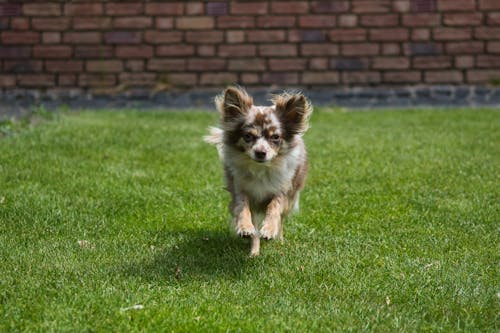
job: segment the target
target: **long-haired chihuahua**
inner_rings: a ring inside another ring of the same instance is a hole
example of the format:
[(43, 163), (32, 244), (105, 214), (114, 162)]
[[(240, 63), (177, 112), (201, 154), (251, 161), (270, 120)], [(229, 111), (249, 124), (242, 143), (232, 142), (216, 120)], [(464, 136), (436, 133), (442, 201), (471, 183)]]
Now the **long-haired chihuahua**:
[(221, 116), (220, 127), (211, 127), (209, 135), (204, 138), (206, 142), (216, 145), (224, 167), (226, 184), (232, 198), (230, 206), (236, 233), (243, 237), (251, 237), (251, 256), (258, 256), (260, 249), (260, 237), (267, 239), (283, 239), (283, 219), (292, 211), (299, 210), (299, 194), (304, 186), (308, 169), (306, 150), (302, 137), (308, 127), (308, 122), (313, 107), (302, 93), (284, 93), (272, 96), (272, 106), (255, 106), (252, 99), (243, 88), (229, 87), (214, 99)]

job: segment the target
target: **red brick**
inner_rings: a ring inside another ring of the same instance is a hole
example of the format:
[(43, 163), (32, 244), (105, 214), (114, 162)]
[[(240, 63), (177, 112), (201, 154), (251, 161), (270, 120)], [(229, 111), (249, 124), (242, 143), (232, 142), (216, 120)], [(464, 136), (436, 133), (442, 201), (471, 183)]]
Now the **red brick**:
[(372, 65), (374, 69), (405, 69), (409, 67), (409, 59), (406, 57), (374, 57)]
[(261, 28), (287, 28), (295, 26), (296, 19), (292, 16), (261, 16), (257, 17), (257, 26)]
[(308, 44), (303, 44), (300, 49), (301, 51), (301, 55), (304, 56), (329, 56), (338, 55), (339, 51), (339, 48), (337, 44), (333, 43), (312, 43)]
[(243, 43), (245, 40), (245, 32), (240, 30), (228, 30), (230, 31), (226, 31), (226, 42), (229, 43)]
[(111, 18), (107, 17), (75, 17), (73, 20), (73, 28), (76, 30), (103, 30), (111, 28)]
[(402, 19), (403, 25), (413, 27), (428, 27), (440, 25), (440, 14), (434, 13), (413, 13), (411, 14), (404, 14)]
[(39, 42), (40, 40), (40, 34), (36, 32), (26, 31), (28, 32), (17, 32), (5, 31), (1, 33), (1, 40), (3, 44), (35, 44)]
[(352, 8), (351, 10), (355, 13), (381, 13), (390, 12), (392, 8), (391, 1), (389, 0), (375, 0), (377, 1), (369, 0), (357, 0), (352, 2)]
[(451, 42), (446, 44), (446, 52), (449, 54), (480, 54), (484, 52), (484, 43), (479, 41), (466, 41), (464, 42)]
[(189, 87), (197, 84), (197, 75), (193, 73), (180, 73), (178, 74), (168, 74), (166, 77), (166, 81), (170, 84), (176, 87)]
[(16, 79), (15, 75), (10, 75), (0, 74), (0, 87), (14, 87), (16, 84)]
[(318, 85), (325, 84), (335, 84), (339, 82), (339, 77), (337, 72), (319, 71), (321, 72), (306, 72), (302, 73), (301, 83), (304, 84), (320, 84)]
[(174, 27), (174, 19), (171, 17), (158, 17), (156, 18), (155, 19), (155, 25), (156, 29), (164, 30), (171, 29)]
[(290, 72), (286, 72), (270, 73), (266, 72), (262, 74), (260, 83), (266, 84), (269, 85), (273, 84), (284, 85), (291, 85), (298, 84), (299, 82), (299, 77), (297, 73)]
[(479, 8), (483, 10), (496, 10), (500, 9), (500, 2), (499, 4), (498, 0), (479, 0)]
[(251, 28), (255, 27), (255, 21), (254, 17), (248, 16), (235, 17), (233, 16), (220, 16), (222, 17), (217, 17), (217, 26), (219, 29), (236, 28)]
[(444, 70), (439, 71), (426, 71), (424, 74), (424, 81), (427, 83), (459, 83), (463, 82), (463, 76), (461, 71), (457, 70)]
[[(4, 17), (9, 16), (18, 16), (22, 15), (22, 4), (20, 3), (4, 3), (7, 1), (3, 0), (0, 4), (0, 16)], [(16, 1), (11, 1), (14, 2)]]
[(201, 57), (212, 57), (216, 55), (215, 46), (213, 45), (198, 45), (197, 48), (197, 55)]
[(487, 20), (487, 24), (490, 25), (500, 25), (500, 12), (494, 12), (492, 13), (488, 13)]
[(272, 13), (281, 14), (307, 14), (309, 9), (308, 2), (306, 1), (280, 1), (278, 2), (271, 2), (271, 11)]
[(119, 74), (119, 83), (124, 85), (128, 87), (150, 87), (156, 84), (156, 73), (128, 73), (126, 72)]
[(437, 0), (438, 2), (438, 10), (443, 11), (471, 11), (475, 10), (475, 4), (476, 0)]
[(299, 26), (305, 28), (326, 28), (335, 27), (336, 25), (336, 17), (333, 15), (302, 15), (300, 16), (299, 17)]
[(237, 14), (235, 15), (242, 14), (246, 15), (253, 14), (257, 14), (261, 15), (263, 14), (267, 14), (268, 10), (268, 5), (267, 1), (265, 2), (231, 2), (230, 5), (230, 10), (231, 14)]
[(43, 68), (43, 62), (39, 60), (38, 61), (28, 60), (4, 60), (4, 72), (21, 73), (33, 73), (42, 72)]
[(57, 60), (59, 61), (46, 61), (45, 64), (46, 71), (51, 72), (59, 73), (72, 72), (81, 72), (83, 68), (83, 62), (81, 61), (69, 60), (61, 61)]
[(67, 16), (89, 16), (102, 15), (103, 13), (102, 3), (66, 3), (64, 6), (64, 14)]
[(421, 73), (418, 71), (388, 71), (383, 73), (383, 82), (388, 83), (399, 83), (397, 84), (406, 83), (416, 83), (421, 81)]
[(468, 70), (466, 74), (467, 81), (468, 83), (481, 84), (485, 84), (483, 83), (489, 84), (500, 79), (500, 70), (494, 70), (489, 69), (485, 70)]
[(194, 55), (195, 49), (196, 48), (192, 45), (184, 44), (171, 44), (167, 45), (164, 45), (158, 46), (156, 50), (156, 54), (160, 56), (183, 56)]
[(76, 86), (77, 80), (77, 79), (76, 75), (72, 74), (61, 74), (59, 75), (58, 76), (58, 85), (61, 86)]
[(163, 72), (180, 71), (185, 71), (186, 69), (186, 63), (185, 59), (152, 59), (148, 61), (148, 65), (147, 66), (148, 70)]
[(94, 72), (103, 73), (107, 72), (109, 73), (118, 72), (122, 72), (123, 70), (123, 65), (122, 61), (116, 60), (89, 60), (86, 64), (86, 70), (89, 72)]
[(104, 35), (104, 39), (105, 43), (110, 44), (137, 44), (141, 42), (141, 34), (140, 32), (130, 31), (112, 31), (110, 32), (106, 32)]
[(113, 48), (110, 46), (104, 46), (98, 45), (100, 46), (76, 46), (75, 49), (75, 53), (74, 57), (77, 58), (96, 58), (100, 59), (109, 58), (113, 56)]
[(302, 71), (306, 69), (307, 61), (306, 59), (295, 59), (289, 58), (291, 59), (269, 59), (269, 69), (272, 71)]
[(469, 28), (435, 28), (433, 31), (433, 36), (435, 40), (470, 40), (472, 36), (472, 30)]
[(488, 54), (489, 53), (500, 53), (500, 42), (488, 42), (487, 47)]
[(285, 41), (285, 39), (286, 35), (284, 30), (253, 30), (247, 32), (247, 38), (249, 42), (260, 42), (264, 43), (277, 42), (281, 42)]
[(59, 32), (43, 32), (42, 35), (42, 42), (45, 44), (59, 44), (61, 41), (61, 33)]
[(287, 44), (274, 44), (272, 45), (260, 45), (259, 48), (259, 54), (263, 56), (288, 56), (288, 57), (297, 55), (297, 49), (295, 45)]
[(220, 45), (218, 49), (218, 55), (221, 57), (252, 57), (256, 55), (256, 47), (255, 45), (243, 44), (234, 44), (230, 45)]
[(23, 14), (29, 16), (57, 16), (61, 15), (61, 5), (57, 3), (25, 3), (23, 6)]
[(498, 55), (478, 55), (476, 60), (477, 64), (477, 67), (482, 68), (499, 68), (500, 66), (500, 56)]
[(480, 25), (482, 21), (482, 13), (476, 12), (472, 13), (444, 13), (444, 21), (445, 25), (456, 26), (471, 26)]
[(203, 29), (213, 29), (214, 27), (214, 18), (212, 17), (203, 17), (199, 16), (201, 17), (180, 17), (176, 19), (176, 27), (179, 29), (190, 29), (194, 30)]
[(455, 66), (458, 68), (470, 68), (474, 67), (474, 57), (472, 56), (456, 56), (455, 59)]
[(116, 76), (113, 74), (102, 74), (98, 73), (100, 74), (83, 74), (79, 75), (78, 84), (79, 86), (84, 87), (105, 87), (114, 86), (116, 83)]
[(337, 1), (313, 1), (311, 4), (311, 9), (313, 13), (340, 13), (347, 12), (349, 9), (349, 2), (344, 0), (341, 0)]
[(202, 2), (194, 2), (190, 1), (185, 4), (185, 10), (187, 15), (203, 15), (204, 13), (204, 3)]
[(33, 56), (36, 58), (70, 58), (72, 54), (72, 50), (71, 47), (67, 46), (60, 45), (48, 46), (44, 46), (38, 45), (33, 47)]
[(64, 33), (64, 38), (63, 36), (64, 43), (75, 44), (96, 44), (100, 42), (101, 38), (101, 34), (98, 32), (66, 32), (68, 33)]
[(133, 17), (123, 17), (115, 18), (113, 22), (113, 27), (115, 28), (130, 29), (142, 29), (151, 27), (153, 22), (151, 17), (140, 16), (137, 16)]
[(477, 27), (479, 28), (475, 28), (475, 38), (480, 39), (484, 39), (488, 40), (488, 39), (492, 40), (496, 40), (500, 39), (500, 27)]
[(188, 70), (199, 71), (217, 71), (224, 70), (226, 66), (226, 61), (222, 59), (188, 59)]
[(354, 43), (350, 44), (343, 44), (341, 47), (341, 51), (342, 55), (350, 56), (354, 56), (373, 55), (379, 54), (380, 47), (378, 44), (372, 43)]
[(341, 27), (356, 27), (358, 24), (358, 16), (354, 15), (340, 15), (338, 19), (338, 25)]
[(26, 58), (30, 57), (31, 49), (30, 47), (8, 46), (4, 46), (0, 45), (0, 59), (17, 59)]
[(399, 43), (386, 43), (382, 44), (382, 54), (385, 55), (397, 55), (401, 54), (401, 48)]
[(395, 28), (391, 29), (387, 28), (388, 29), (374, 29), (370, 30), (370, 39), (376, 41), (404, 41), (408, 40), (409, 36), (408, 30), (403, 28)]
[(411, 39), (417, 41), (426, 41), (430, 40), (431, 34), (431, 33), (430, 29), (424, 28), (414, 28), (416, 29), (412, 29), (412, 32)]
[(190, 43), (203, 44), (207, 44), (218, 43), (222, 42), (224, 37), (222, 31), (192, 31), (194, 32), (188, 31), (190, 32), (186, 32), (186, 41)]
[(144, 35), (144, 38), (146, 42), (155, 44), (172, 43), (176, 43), (181, 42), (182, 38), (182, 33), (178, 31), (164, 31), (166, 32), (158, 31), (146, 31)]
[(133, 72), (143, 72), (145, 67), (144, 65), (144, 61), (142, 60), (127, 60), (125, 63), (125, 70)]
[(37, 87), (35, 88), (44, 87), (50, 87), (55, 85), (55, 76), (51, 74), (18, 74), (17, 79), (18, 85), (22, 87)]
[(109, 3), (105, 4), (105, 11), (107, 15), (115, 16), (134, 15), (138, 15), (143, 13), (143, 4), (141, 3), (121, 3), (116, 2), (112, 3)]
[(413, 58), (413, 67), (419, 69), (443, 69), (452, 67), (452, 60), (450, 56), (417, 56)]
[(68, 18), (33, 18), (32, 21), (32, 26), (34, 30), (53, 31), (61, 31), (69, 29), (70, 21)]
[(260, 76), (256, 73), (242, 73), (240, 77), (240, 79), (241, 83), (245, 85), (256, 84), (260, 82), (259, 77)]
[(264, 59), (260, 58), (253, 58), (249, 59), (230, 59), (229, 62), (228, 66), (228, 70), (233, 71), (249, 71), (253, 72), (258, 71), (262, 71), (266, 70), (266, 62)]
[(396, 13), (397, 12), (405, 13), (410, 11), (410, 0), (397, 0), (393, 1), (393, 9)]
[(117, 46), (116, 49), (116, 56), (119, 58), (148, 58), (152, 56), (153, 54), (153, 49), (151, 46), (143, 45), (138, 45), (136, 46)]
[(145, 12), (146, 14), (151, 15), (183, 15), (183, 3), (181, 2), (167, 3), (169, 2), (157, 2), (153, 3), (146, 3)]
[[(11, 21), (10, 26), (12, 30), (28, 30), (30, 27), (30, 22), (28, 18), (22, 17), (14, 17), (16, 18), (11, 18)], [(5, 25), (7, 28), (8, 24), (8, 19), (5, 19)]]
[(315, 70), (324, 70), (328, 68), (328, 59), (324, 58), (311, 58), (309, 62), (309, 68)]
[(367, 71), (344, 71), (341, 75), (341, 82), (348, 85), (357, 84), (377, 84), (381, 82), (381, 75), (379, 72)]
[(330, 31), (329, 35), (331, 40), (336, 42), (341, 41), (347, 42), (354, 41), (362, 41), (366, 40), (366, 31), (367, 30), (358, 28), (359, 29), (335, 29)]
[(201, 76), (200, 80), (200, 84), (204, 85), (221, 86), (225, 86), (233, 84), (237, 82), (237, 75), (234, 73), (202, 73)]
[(375, 14), (373, 15), (362, 15), (360, 21), (362, 26), (372, 27), (397, 26), (399, 20), (398, 15), (394, 14)]

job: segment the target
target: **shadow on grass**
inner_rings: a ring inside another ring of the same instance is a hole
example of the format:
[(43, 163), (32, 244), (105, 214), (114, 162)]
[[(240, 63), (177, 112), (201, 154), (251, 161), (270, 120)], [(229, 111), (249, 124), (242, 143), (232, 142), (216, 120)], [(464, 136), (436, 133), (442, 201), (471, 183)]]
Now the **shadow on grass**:
[(180, 232), (163, 232), (159, 234), (152, 235), (152, 239), (160, 239), (159, 243), (168, 243), (169, 245), (159, 245), (151, 250), (152, 258), (126, 265), (124, 269), (126, 275), (136, 275), (146, 279), (154, 281), (163, 280), (173, 282), (188, 282), (194, 280), (209, 280), (223, 276), (227, 278), (233, 278), (238, 279), (244, 272), (245, 268), (251, 260), (249, 256), (249, 240), (240, 239), (226, 231), (207, 231), (191, 230)]

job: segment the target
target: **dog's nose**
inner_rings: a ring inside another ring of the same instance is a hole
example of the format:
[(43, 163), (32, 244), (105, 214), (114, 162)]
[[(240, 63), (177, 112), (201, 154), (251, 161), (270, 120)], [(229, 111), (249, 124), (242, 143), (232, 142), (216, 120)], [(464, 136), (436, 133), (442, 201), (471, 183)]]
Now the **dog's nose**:
[(266, 156), (266, 152), (264, 151), (255, 151), (255, 155), (256, 159), (260, 160), (264, 160)]

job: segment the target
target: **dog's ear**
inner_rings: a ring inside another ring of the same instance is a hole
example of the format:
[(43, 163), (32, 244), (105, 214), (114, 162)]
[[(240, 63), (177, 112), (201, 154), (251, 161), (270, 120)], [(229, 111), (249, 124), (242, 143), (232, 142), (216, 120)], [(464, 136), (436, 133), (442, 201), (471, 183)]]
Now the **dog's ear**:
[(305, 96), (300, 93), (283, 93), (283, 94), (274, 96), (272, 101), (275, 103), (276, 111), (285, 127), (288, 136), (292, 136), (296, 134), (302, 134), (308, 129), (308, 121), (313, 109), (312, 106)]
[(253, 104), (253, 100), (247, 93), (244, 89), (236, 87), (228, 87), (224, 92), (216, 97), (215, 100), (217, 108), (221, 114), (224, 121), (230, 121), (245, 115)]

